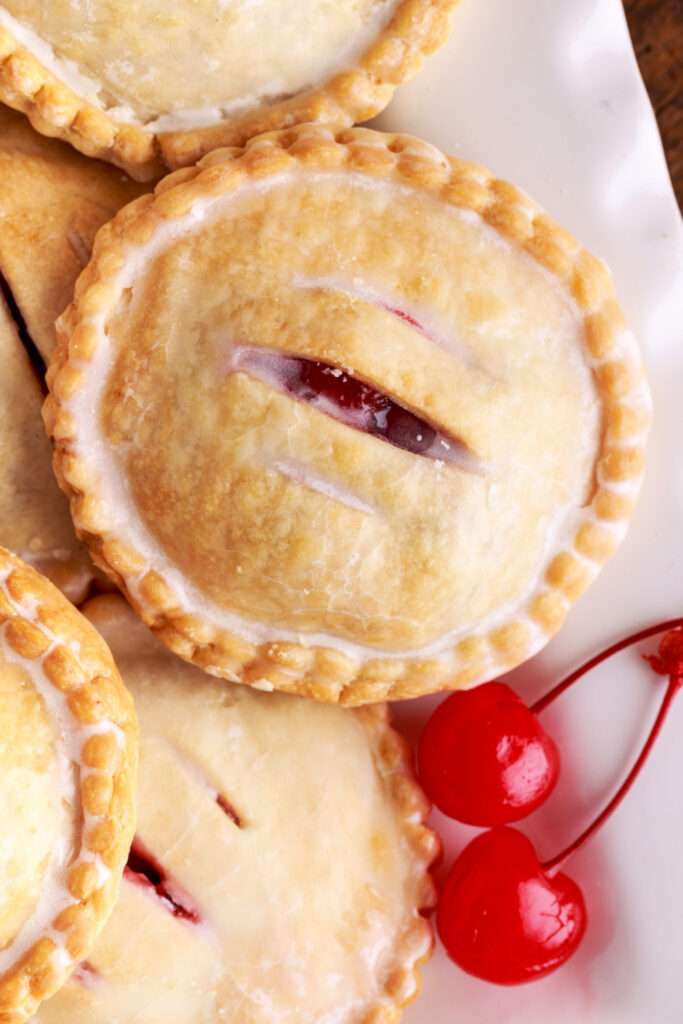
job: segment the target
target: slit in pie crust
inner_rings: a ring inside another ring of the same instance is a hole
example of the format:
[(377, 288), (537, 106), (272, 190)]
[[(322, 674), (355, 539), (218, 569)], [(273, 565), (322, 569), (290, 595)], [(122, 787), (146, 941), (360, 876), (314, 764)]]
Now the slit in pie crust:
[(419, 989), (418, 966), (431, 951), (431, 928), (422, 914), (434, 901), (429, 866), (440, 848), (436, 837), (423, 823), (429, 807), (413, 779), (409, 749), (389, 725), (386, 706), (346, 709), (220, 683), (174, 657), (151, 636), (120, 597), (107, 594), (86, 605), (86, 613), (105, 636), (136, 701), (141, 730), (138, 831), (115, 911), (86, 961), (57, 996), (42, 1007), (35, 1024), (226, 1024), (298, 1024), (303, 1020), (347, 1024), (376, 1024), (398, 1020), (399, 1010)]
[(134, 788), (137, 753), (137, 727), (132, 702), (122, 683), (107, 647), (92, 627), (45, 578), (0, 547), (0, 799), (3, 838), (0, 849), (0, 1024), (20, 1024), (35, 1012), (40, 1002), (54, 993), (89, 950), (114, 906), (134, 827)]
[[(253, 139), (243, 151), (219, 151), (165, 179), (155, 192), (126, 207), (98, 236), (93, 259), (78, 282), (74, 302), (62, 319), (44, 415), (55, 445), (55, 465), (81, 536), (156, 634), (178, 654), (227, 679), (354, 704), (476, 683), (520, 663), (543, 646), (622, 538), (639, 489), (651, 406), (638, 348), (622, 317), (607, 269), (518, 190), (476, 166), (443, 155), (418, 139), (363, 130), (305, 126)], [(454, 447), (455, 459), (433, 458), (374, 429), (375, 415), (401, 409)]]
[(331, 121), (347, 124), (371, 118), (388, 104), (397, 85), (418, 72), (424, 57), (445, 41), (453, 0), (264, 0), (135, 0), (4, 0), (0, 5), (0, 100), (26, 113), (38, 131), (67, 140), (86, 154), (110, 160), (141, 180), (158, 177), (164, 169), (188, 165), (216, 146), (239, 145), (257, 133), (307, 121)]

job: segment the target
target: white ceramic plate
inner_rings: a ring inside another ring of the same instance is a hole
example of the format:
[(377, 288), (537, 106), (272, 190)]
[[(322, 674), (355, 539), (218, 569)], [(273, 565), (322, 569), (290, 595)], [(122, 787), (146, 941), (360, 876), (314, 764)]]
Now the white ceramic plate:
[[(670, 184), (653, 115), (632, 52), (620, 0), (463, 0), (455, 13), (452, 40), (398, 96), (378, 123), (380, 127), (417, 134), (449, 152), (483, 163), (525, 189), (613, 269), (623, 305), (644, 346), (654, 394), (656, 418), (646, 483), (638, 514), (625, 545), (574, 610), (560, 637), (510, 679), (526, 698), (536, 698), (575, 665), (629, 631), (683, 613), (683, 229)], [(679, 1024), (683, 1018), (683, 695), (636, 787), (606, 829), (565, 867), (584, 889), (590, 913), (589, 933), (574, 959), (546, 980), (516, 988), (498, 988), (468, 977), (448, 961), (440, 948), (425, 971), (423, 995), (405, 1016), (406, 1024)], [(631, 650), (588, 677), (547, 714), (547, 724), (563, 747), (563, 780), (547, 806), (521, 826), (536, 839), (542, 857), (562, 849), (610, 795), (634, 757), (652, 719), (662, 685)], [(446, 841), (446, 867), (473, 832), (435, 815), (435, 825)], [(400, 722), (415, 732), (438, 700), (429, 698), (396, 708)]]

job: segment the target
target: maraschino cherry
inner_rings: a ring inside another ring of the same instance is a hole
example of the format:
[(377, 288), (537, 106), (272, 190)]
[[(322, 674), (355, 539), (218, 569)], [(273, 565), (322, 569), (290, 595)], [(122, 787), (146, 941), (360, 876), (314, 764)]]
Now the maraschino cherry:
[(657, 738), (674, 697), (683, 685), (683, 619), (646, 629), (610, 647), (555, 687), (532, 711), (545, 707), (592, 667), (618, 651), (668, 627), (675, 626), (661, 638), (657, 655), (645, 657), (654, 670), (670, 678), (660, 708), (644, 747), (621, 787), (593, 823), (563, 852), (541, 864), (529, 839), (510, 827), (496, 827), (475, 838), (456, 859), (441, 893), (437, 915), (438, 932), (450, 957), (468, 973), (496, 984), (511, 985), (538, 979), (562, 965), (577, 950), (588, 923), (584, 897), (578, 885), (559, 870), (563, 863), (605, 823), (630, 790)]
[(449, 955), (462, 969), (479, 978), (504, 985), (513, 985), (543, 977), (564, 963), (578, 947), (586, 928), (587, 914), (583, 895), (578, 885), (563, 873), (550, 878), (539, 861), (531, 841), (518, 830), (510, 827), (498, 827), (481, 834), (468, 844), (453, 865), (440, 896), (437, 919), (438, 932)]
[(559, 755), (554, 741), (548, 736), (538, 719), (509, 686), (499, 682), (490, 682), (468, 690), (454, 693), (436, 709), (423, 731), (418, 752), (418, 769), (421, 783), (430, 800), (447, 815), (468, 824), (486, 826), (501, 825), (523, 818), (543, 802), (555, 786), (559, 772)]

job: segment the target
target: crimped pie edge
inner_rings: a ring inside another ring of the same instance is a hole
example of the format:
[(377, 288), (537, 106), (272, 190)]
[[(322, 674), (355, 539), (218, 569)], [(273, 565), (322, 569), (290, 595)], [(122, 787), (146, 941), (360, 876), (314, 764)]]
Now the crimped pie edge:
[[(78, 280), (74, 301), (58, 323), (58, 346), (48, 376), (49, 394), (43, 414), (55, 447), (54, 464), (59, 481), (69, 497), (75, 524), (97, 562), (121, 587), (145, 622), (174, 652), (214, 674), (267, 689), (278, 689), (351, 705), (411, 697), (441, 689), (471, 685), (517, 666), (541, 648), (560, 627), (569, 609), (619, 544), (632, 512), (644, 469), (645, 446), (650, 419), (650, 400), (637, 346), (625, 326), (609, 272), (522, 192), (480, 166), (444, 156), (431, 145), (409, 136), (312, 124), (266, 134), (250, 141), (244, 148), (214, 151), (195, 167), (178, 170), (160, 182), (155, 191), (124, 208), (97, 236), (93, 259)], [(101, 514), (93, 515), (91, 481), (73, 450), (76, 427), (66, 405), (78, 390), (82, 375), (79, 368), (93, 358), (98, 338), (91, 321), (105, 314), (116, 295), (107, 282), (124, 266), (129, 251), (148, 242), (159, 225), (187, 214), (197, 200), (226, 194), (249, 178), (257, 180), (298, 166), (319, 170), (345, 169), (418, 188), (461, 209), (476, 213), (506, 240), (523, 250), (564, 287), (584, 319), (584, 352), (602, 402), (603, 428), (597, 460), (596, 489), (590, 504), (578, 512), (573, 538), (549, 560), (543, 580), (522, 611), (491, 630), (471, 633), (456, 645), (457, 666), (452, 672), (436, 659), (374, 658), (361, 662), (336, 649), (278, 642), (252, 644), (180, 609), (170, 586), (125, 541), (102, 529)], [(132, 594), (125, 575), (139, 577), (142, 564), (142, 578)]]
[[(50, 684), (85, 734), (80, 752), (78, 782), (84, 825), (80, 850), (66, 871), (66, 889), (73, 902), (54, 917), (46, 931), (18, 959), (0, 979), (0, 1024), (20, 1024), (35, 1013), (40, 1003), (56, 991), (87, 953), (113, 908), (134, 830), (135, 782), (137, 767), (137, 722), (133, 704), (103, 640), (48, 580), (5, 549), (0, 547), (0, 630), (4, 647), (13, 663), (39, 666), (46, 684)], [(68, 640), (88, 642), (87, 665)]]
[(417, 74), (425, 57), (443, 45), (449, 33), (449, 15), (458, 0), (403, 0), (388, 24), (353, 67), (337, 74), (318, 87), (272, 105), (247, 111), (243, 115), (204, 128), (155, 134), (138, 125), (118, 123), (109, 114), (83, 99), (40, 63), (26, 48), (20, 45), (8, 29), (0, 25), (0, 101), (27, 115), (37, 132), (66, 141), (86, 155), (112, 162), (140, 181), (157, 179), (167, 170), (194, 164), (200, 157), (218, 147), (241, 145), (257, 134), (306, 122), (326, 122), (348, 125), (371, 118), (387, 106), (397, 86)]
[(363, 1018), (362, 1024), (392, 1024), (400, 1018), (400, 1010), (416, 999), (421, 989), (420, 967), (430, 958), (434, 946), (433, 929), (424, 914), (436, 906), (436, 888), (430, 871), (442, 850), (440, 838), (426, 823), (432, 807), (415, 779), (412, 751), (408, 743), (393, 726), (389, 707), (384, 703), (355, 707), (352, 712), (359, 716), (372, 738), (382, 783), (399, 814), (414, 856), (417, 884), (414, 908), (408, 917), (397, 941), (394, 957), (395, 966), (386, 978), (383, 997)]

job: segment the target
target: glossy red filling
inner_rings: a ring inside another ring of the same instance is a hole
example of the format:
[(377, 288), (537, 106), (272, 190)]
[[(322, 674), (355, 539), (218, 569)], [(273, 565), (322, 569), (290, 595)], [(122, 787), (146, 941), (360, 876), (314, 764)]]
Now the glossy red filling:
[(171, 878), (156, 859), (139, 841), (135, 840), (129, 854), (128, 860), (123, 877), (132, 883), (154, 892), (174, 917), (196, 924), (200, 922), (200, 914), (190, 897), (175, 880)]
[(388, 305), (384, 305), (383, 307), (388, 312), (397, 317), (419, 332), (427, 337), (430, 337), (429, 333), (421, 323), (415, 318), (400, 308)]
[[(403, 407), (386, 394), (356, 378), (347, 371), (329, 364), (262, 349), (244, 346), (235, 350), (231, 360), (231, 371), (245, 372), (270, 384), (348, 425), (385, 440), (395, 446), (416, 454), (443, 461), (457, 463), (468, 471), (479, 472), (478, 461), (463, 443), (441, 431), (421, 417)], [(402, 314), (402, 318), (412, 322), (412, 318)]]
[(337, 408), (325, 410), (357, 428), (384, 439), (397, 446), (417, 454), (424, 454), (432, 447), (437, 437), (437, 431), (422, 419), (398, 405), (391, 398), (336, 367), (320, 362), (292, 358), (286, 360), (285, 388), (297, 397), (315, 405), (321, 399)]
[(216, 802), (220, 809), (224, 812), (226, 816), (230, 818), (237, 827), (242, 828), (242, 820), (234, 808), (224, 796), (219, 793), (216, 797)]

